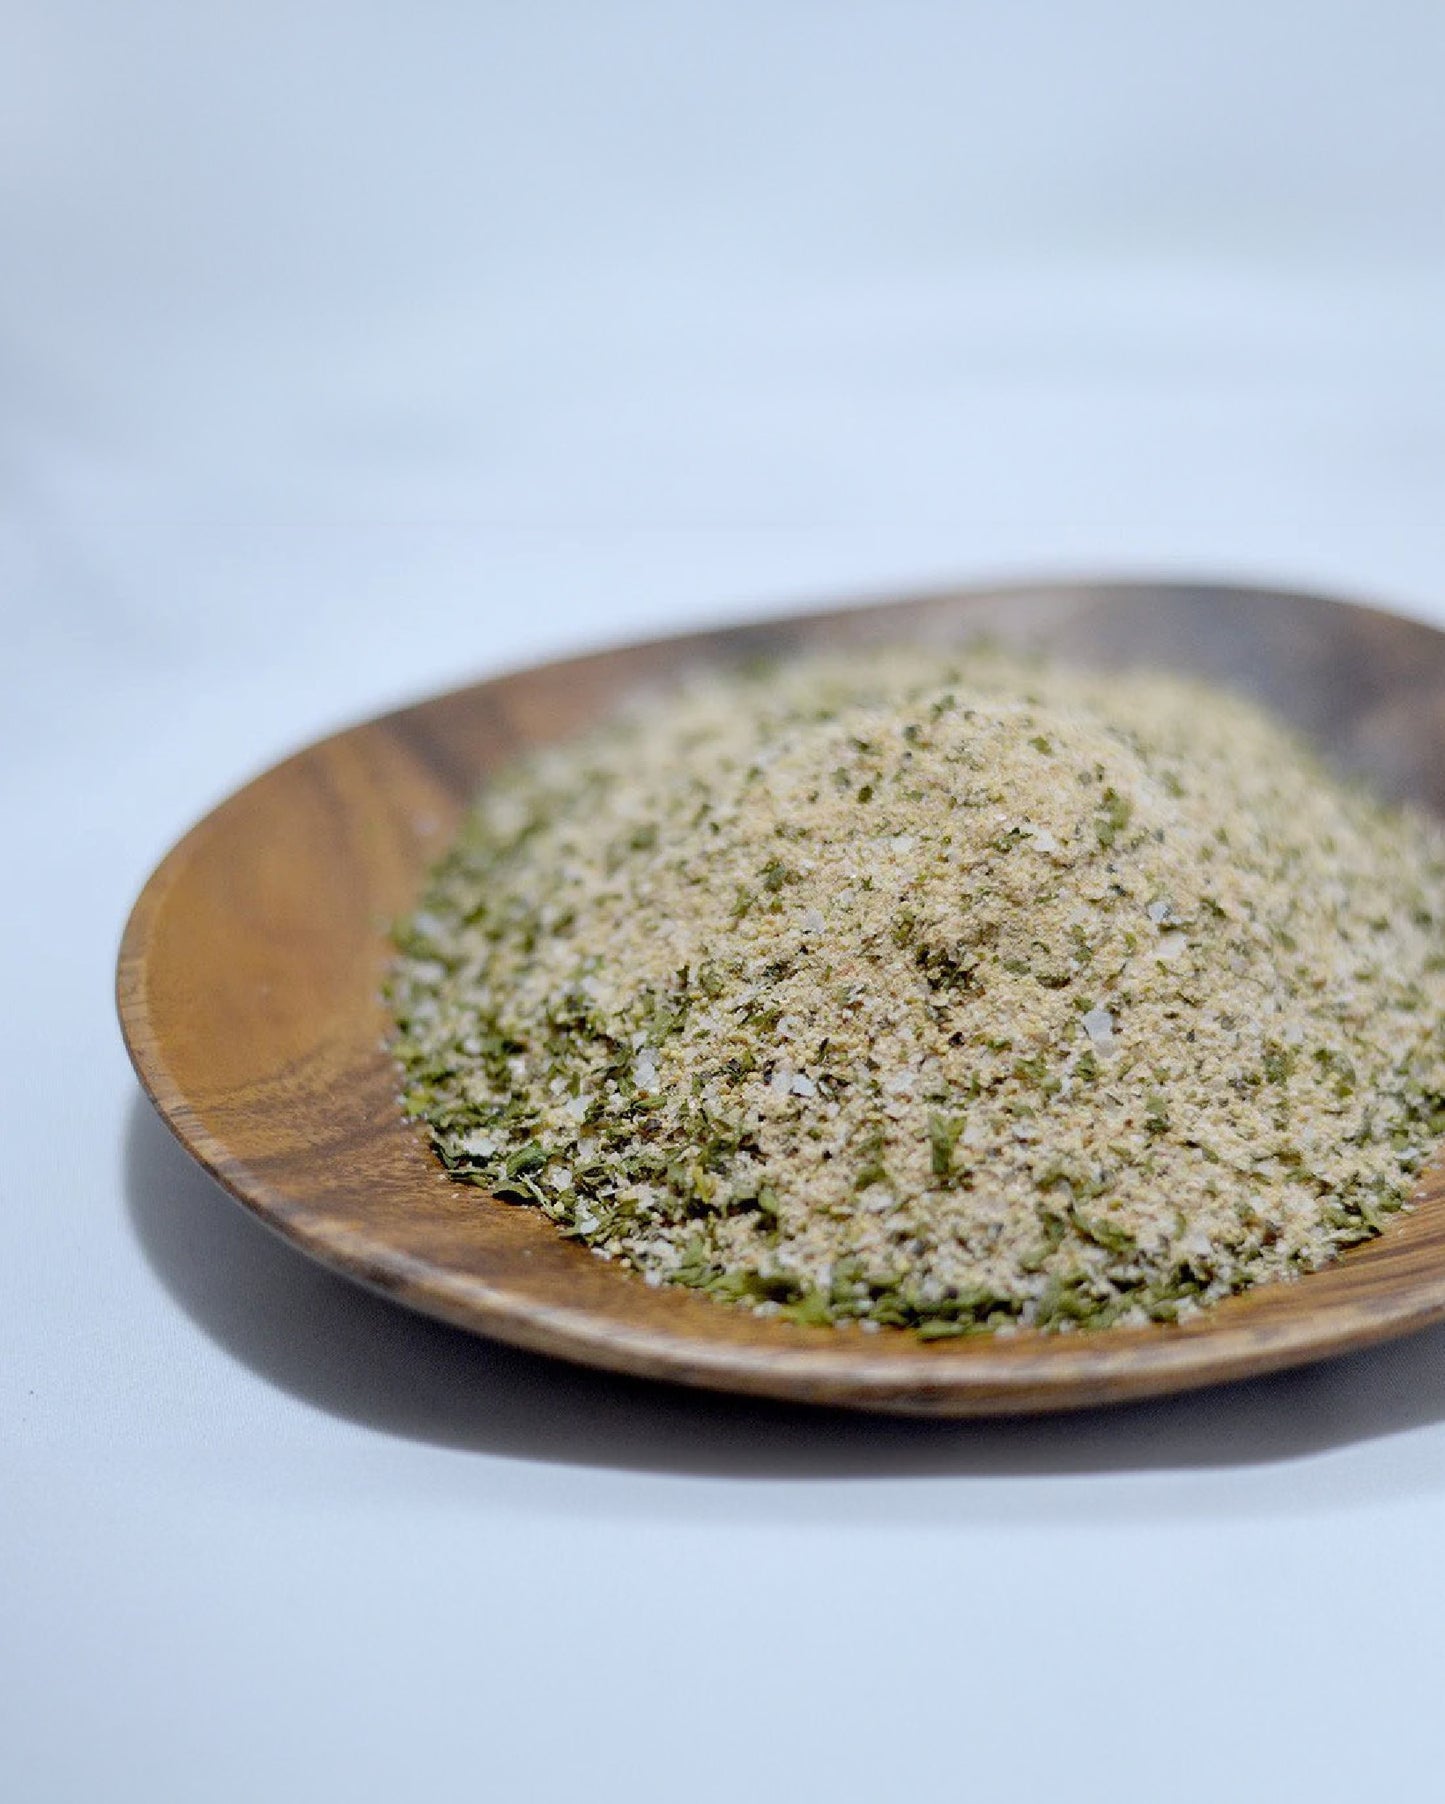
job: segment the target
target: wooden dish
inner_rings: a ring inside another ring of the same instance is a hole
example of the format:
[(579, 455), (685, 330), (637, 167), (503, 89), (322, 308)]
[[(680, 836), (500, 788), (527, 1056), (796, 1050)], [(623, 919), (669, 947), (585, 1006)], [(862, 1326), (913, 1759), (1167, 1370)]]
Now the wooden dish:
[(1377, 785), (1445, 814), (1445, 633), (1383, 613), (1304, 595), (1173, 584), (1087, 583), (985, 590), (778, 620), (594, 654), (467, 687), (334, 735), (254, 780), (192, 829), (150, 878), (128, 922), (118, 962), (118, 1003), (126, 1043), (142, 1083), (177, 1138), (233, 1195), (309, 1256), (414, 1308), (524, 1347), (608, 1368), (724, 1390), (869, 1409), (958, 1416), (1066, 1409), (1169, 1392), (1292, 1366), (1415, 1330), (1445, 1317), (1445, 1178), (1429, 1172), (1408, 1215), (1325, 1271), (1227, 1300), (1190, 1325), (920, 1343), (907, 1333), (796, 1327), (669, 1286), (657, 1290), (560, 1236), (542, 1215), (452, 1183), (399, 1112), (379, 988), (388, 952), (385, 923), (406, 909), (480, 779), (506, 757), (595, 722), (623, 696), (700, 666), (810, 648), (909, 639), (951, 645), (981, 634), (1091, 667), (1172, 666), (1255, 694)]

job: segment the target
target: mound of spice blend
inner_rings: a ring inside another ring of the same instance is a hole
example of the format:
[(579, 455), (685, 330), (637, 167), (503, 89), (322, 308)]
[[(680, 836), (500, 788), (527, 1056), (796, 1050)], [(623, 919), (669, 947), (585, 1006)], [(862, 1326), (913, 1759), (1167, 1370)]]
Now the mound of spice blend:
[(1168, 676), (1092, 678), (993, 655), (900, 651), (706, 680), (502, 775), (486, 789), (399, 940), (391, 989), (406, 1102), (454, 1176), (545, 1211), (562, 1230), (645, 1275), (803, 1321), (908, 1326), (929, 1337), (1025, 1325), (1054, 1328), (1172, 1319), (1251, 1284), (1316, 1268), (1400, 1209), (1445, 1120), (1445, 840), (1433, 825), (1344, 787), (1287, 732), (1241, 701)]

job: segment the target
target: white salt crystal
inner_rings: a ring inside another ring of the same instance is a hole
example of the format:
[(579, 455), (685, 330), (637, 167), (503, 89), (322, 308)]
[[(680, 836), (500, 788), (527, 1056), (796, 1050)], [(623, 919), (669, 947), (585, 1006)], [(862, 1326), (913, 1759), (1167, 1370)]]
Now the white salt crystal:
[(1106, 1051), (1113, 1049), (1113, 1017), (1109, 1011), (1101, 1008), (1092, 1008), (1083, 1015), (1081, 1023), (1086, 1034), (1096, 1048)]
[(774, 1069), (769, 1081), (769, 1089), (775, 1096), (786, 1097), (791, 1094), (795, 1075), (793, 1069), (785, 1063), (779, 1063)]

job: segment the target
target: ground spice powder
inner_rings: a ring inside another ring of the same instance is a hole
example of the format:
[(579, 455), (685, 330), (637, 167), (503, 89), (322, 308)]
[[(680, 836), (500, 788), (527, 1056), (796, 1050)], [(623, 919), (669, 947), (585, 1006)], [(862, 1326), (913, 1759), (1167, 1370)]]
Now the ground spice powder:
[(924, 1337), (1177, 1319), (1244, 1287), (1310, 1270), (1383, 1227), (1445, 1126), (1445, 838), (1421, 817), (1384, 806), (1330, 774), (1293, 736), (1242, 701), (1167, 675), (1092, 677), (985, 652), (896, 650), (701, 679), (602, 730), (509, 770), (486, 788), (399, 939), (390, 991), (407, 1113), (423, 1121), (452, 1176), (544, 1211), (562, 1231), (643, 1275), (799, 1321), (911, 1328)]

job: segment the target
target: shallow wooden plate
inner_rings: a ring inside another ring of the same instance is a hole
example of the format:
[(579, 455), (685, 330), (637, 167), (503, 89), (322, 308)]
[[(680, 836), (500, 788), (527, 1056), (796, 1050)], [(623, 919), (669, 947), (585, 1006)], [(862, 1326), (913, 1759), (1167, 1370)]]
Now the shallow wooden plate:
[(656, 1289), (559, 1236), (543, 1216), (447, 1181), (418, 1133), (400, 1119), (379, 990), (387, 954), (386, 923), (407, 908), (476, 785), (503, 758), (586, 726), (629, 695), (701, 666), (815, 647), (909, 639), (951, 645), (982, 635), (1094, 667), (1158, 666), (1202, 674), (1257, 695), (1379, 786), (1445, 814), (1445, 633), (1383, 613), (1303, 595), (1175, 584), (1085, 583), (969, 592), (772, 621), (601, 653), (518, 673), (429, 700), (323, 740), (259, 777), (194, 827), (157, 869), (134, 907), (119, 954), (118, 1002), (125, 1037), (140, 1080), (180, 1142), (244, 1204), (309, 1256), (408, 1305), (483, 1334), (602, 1367), (732, 1391), (864, 1408), (958, 1416), (1071, 1408), (1203, 1386), (1353, 1349), (1445, 1319), (1445, 1179), (1433, 1171), (1418, 1189), (1415, 1210), (1326, 1271), (1230, 1300), (1191, 1325), (920, 1344), (907, 1333), (805, 1328), (756, 1316), (677, 1288)]

